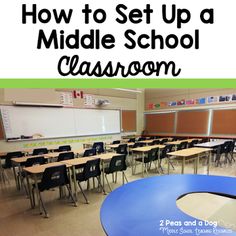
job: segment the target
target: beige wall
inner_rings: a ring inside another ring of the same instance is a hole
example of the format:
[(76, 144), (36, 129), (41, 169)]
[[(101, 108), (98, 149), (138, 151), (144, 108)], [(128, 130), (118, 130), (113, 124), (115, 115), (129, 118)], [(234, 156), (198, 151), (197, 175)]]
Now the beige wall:
[[(135, 93), (110, 89), (81, 89), (86, 94), (91, 94), (95, 98), (100, 98), (110, 100), (110, 104), (103, 109), (136, 110), (138, 115), (137, 122), (137, 129), (138, 131), (142, 130), (143, 126), (144, 95), (142, 92), (142, 95), (138, 95)], [(74, 90), (72, 89), (0, 89), (0, 104), (11, 104), (15, 101), (26, 102), (45, 103), (60, 104), (60, 95), (62, 91), (66, 92)], [(66, 143), (72, 144), (72, 147), (77, 148), (81, 147), (83, 142), (93, 142), (97, 140), (101, 140), (108, 141), (118, 139), (122, 136), (126, 134), (124, 133), (117, 135), (111, 135), (97, 136), (83, 137), (63, 138), (43, 140), (12, 142), (0, 141), (0, 151), (9, 151), (18, 150), (24, 148), (32, 148), (36, 147), (47, 146), (52, 148), (57, 147)], [(83, 107), (83, 100), (78, 98), (73, 100), (74, 106)], [(142, 107), (140, 108), (139, 103)]]

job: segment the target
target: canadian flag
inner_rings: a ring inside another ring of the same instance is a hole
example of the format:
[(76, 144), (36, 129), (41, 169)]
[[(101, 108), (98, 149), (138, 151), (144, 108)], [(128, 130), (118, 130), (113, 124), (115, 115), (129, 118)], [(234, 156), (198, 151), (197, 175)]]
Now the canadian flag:
[(81, 98), (82, 100), (84, 93), (83, 95), (83, 91), (74, 90), (73, 93), (73, 97), (76, 98)]

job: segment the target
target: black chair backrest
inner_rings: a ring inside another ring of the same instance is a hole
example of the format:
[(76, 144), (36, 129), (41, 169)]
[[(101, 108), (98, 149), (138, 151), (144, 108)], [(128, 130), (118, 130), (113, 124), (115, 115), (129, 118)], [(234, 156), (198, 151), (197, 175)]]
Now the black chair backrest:
[(54, 166), (46, 168), (43, 174), (41, 182), (39, 185), (39, 190), (42, 191), (46, 190), (60, 186), (62, 186), (69, 183), (69, 182), (66, 169), (66, 165), (57, 165), (59, 166)]
[(11, 168), (12, 166), (12, 164), (11, 159), (14, 158), (22, 157), (25, 155), (21, 152), (17, 152), (19, 151), (15, 152), (11, 152), (7, 153), (6, 157), (5, 158), (5, 164), (4, 168)]
[(153, 145), (159, 145), (160, 144), (160, 140), (155, 140), (150, 144)]
[(92, 148), (96, 149), (96, 153), (100, 154), (101, 153), (105, 152), (104, 147), (104, 143), (102, 142), (95, 142), (92, 147)]
[(133, 146), (133, 148), (136, 148), (146, 146), (144, 143), (136, 142)]
[(63, 153), (60, 153), (58, 156), (57, 162), (58, 161), (62, 161), (67, 160), (74, 159), (75, 156), (73, 152), (67, 152)]
[(179, 150), (186, 149), (188, 144), (188, 142), (182, 142), (177, 146), (177, 150)]
[(84, 179), (85, 181), (89, 179), (89, 178), (96, 177), (101, 175), (100, 164), (100, 159), (93, 159), (88, 161), (87, 161), (83, 170)]
[(177, 141), (179, 139), (177, 137), (173, 137), (171, 141)]
[(163, 138), (160, 142), (160, 144), (163, 144), (169, 141), (168, 140), (166, 137), (164, 140)]
[(125, 171), (127, 169), (126, 162), (126, 155), (120, 155), (118, 156), (113, 156), (110, 162), (109, 167), (109, 173), (112, 173), (120, 171)]
[(116, 150), (116, 153), (121, 154), (127, 155), (128, 153), (127, 148), (127, 144), (120, 144)]
[(87, 157), (96, 155), (96, 149), (94, 148), (90, 149), (88, 149), (84, 151), (83, 157)]
[(41, 155), (49, 153), (48, 152), (47, 148), (38, 148), (33, 150), (33, 154), (31, 155)]
[(147, 157), (149, 162), (156, 160), (158, 157), (158, 150), (160, 149), (156, 148), (151, 149), (149, 152), (148, 150), (148, 154)]
[(113, 144), (120, 144), (120, 140), (116, 140), (111, 143)]
[(202, 143), (208, 142), (208, 138), (204, 138), (199, 142)]
[(25, 163), (25, 167), (30, 167), (36, 165), (41, 165), (46, 163), (46, 159), (42, 156), (37, 157), (27, 158), (26, 162)]
[(138, 141), (145, 141), (146, 139), (146, 137), (140, 137), (139, 136)]
[(232, 142), (233, 141), (226, 141), (224, 144), (224, 153), (230, 153), (231, 152)]
[(135, 138), (131, 138), (127, 141), (130, 142), (135, 142), (137, 140)]
[(174, 147), (174, 145), (172, 144), (168, 144), (170, 145), (167, 145), (163, 148), (161, 153), (160, 158), (161, 159), (165, 158), (167, 155), (167, 153), (172, 152)]
[(233, 152), (235, 147), (235, 141), (231, 141), (229, 147), (229, 152)]
[(189, 143), (188, 147), (191, 148), (195, 146), (195, 144), (198, 144), (198, 140), (195, 140), (191, 141), (191, 143)]
[(60, 152), (67, 151), (71, 151), (71, 146), (69, 145), (65, 145), (63, 146), (59, 146), (58, 151)]

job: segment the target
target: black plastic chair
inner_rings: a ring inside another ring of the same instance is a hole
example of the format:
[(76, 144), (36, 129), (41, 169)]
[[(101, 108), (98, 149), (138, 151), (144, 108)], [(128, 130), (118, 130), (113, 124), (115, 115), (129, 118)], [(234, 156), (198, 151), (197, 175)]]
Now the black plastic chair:
[(163, 138), (160, 142), (160, 144), (164, 144), (169, 141), (168, 140), (166, 137), (164, 140)]
[(135, 142), (137, 143), (133, 143), (135, 144), (131, 147), (134, 148), (142, 147), (146, 146), (145, 143)]
[(188, 142), (182, 142), (177, 146), (177, 150), (182, 150), (187, 148), (188, 144)]
[(128, 144), (129, 142), (133, 142), (133, 143), (137, 140), (135, 138), (131, 138), (128, 140)]
[[(10, 183), (9, 178), (7, 174), (4, 170), (5, 169), (11, 169), (12, 167), (12, 163), (11, 159), (14, 158), (19, 158), (24, 156), (24, 154), (22, 152), (18, 151), (16, 152), (11, 152), (7, 153), (7, 155), (5, 157), (5, 163), (2, 165), (3, 169), (2, 175), (3, 179), (3, 181), (7, 180), (8, 182), (9, 183)], [(19, 179), (16, 177), (20, 174), (14, 172), (15, 181), (17, 182), (17, 186), (19, 186), (20, 186)], [(21, 187), (17, 187), (19, 188)]]
[(63, 146), (59, 146), (58, 151), (58, 152), (71, 151), (71, 146), (69, 145), (65, 145)]
[(105, 151), (104, 147), (104, 143), (102, 142), (95, 142), (92, 147), (93, 148), (95, 149), (97, 154), (104, 153)]
[(128, 184), (128, 181), (124, 171), (127, 169), (126, 160), (126, 155), (121, 155), (117, 156), (113, 156), (108, 167), (104, 169), (105, 177), (105, 178), (109, 187), (110, 191), (112, 191), (112, 189), (108, 180), (107, 175), (112, 174), (119, 172), (122, 172), (122, 182), (124, 185), (124, 181), (125, 179)]
[(89, 202), (84, 192), (80, 183), (88, 180), (91, 178), (96, 178), (98, 182), (99, 187), (101, 187), (105, 195), (106, 193), (103, 186), (102, 186), (100, 178), (101, 174), (100, 165), (100, 159), (95, 159), (87, 161), (84, 167), (83, 172), (79, 173), (76, 174), (76, 180), (78, 181), (78, 185), (84, 197), (87, 204), (89, 203)]
[(30, 167), (34, 165), (41, 165), (46, 163), (46, 159), (42, 156), (37, 157), (27, 158), (26, 162), (25, 163), (25, 167)]
[(196, 147), (195, 146), (197, 143), (198, 145), (198, 140), (194, 140), (192, 141), (188, 144), (188, 148)]
[(209, 141), (208, 138), (203, 138), (202, 141), (201, 139), (199, 143), (205, 143)]
[(66, 160), (74, 159), (75, 156), (73, 152), (66, 152), (64, 153), (60, 153), (58, 156), (57, 162), (58, 160), (58, 162)]
[(21, 152), (17, 151), (18, 152), (11, 152), (7, 153), (6, 157), (5, 158), (5, 164), (3, 166), (4, 169), (8, 169), (12, 168), (12, 164), (11, 159), (13, 158), (17, 158), (22, 157), (25, 155)]
[(127, 144), (121, 144), (117, 147), (116, 152), (116, 153), (121, 154), (127, 155), (128, 153), (128, 149), (127, 151), (128, 147)]
[(96, 149), (92, 148), (93, 149), (88, 149), (84, 151), (83, 157), (87, 157), (96, 155)]
[[(172, 144), (168, 144), (170, 145), (167, 145), (163, 148), (161, 152), (160, 157), (159, 167), (161, 168), (162, 172), (163, 173), (164, 173), (163, 168), (161, 164), (163, 159), (165, 158), (169, 158), (170, 157), (166, 154), (173, 151), (174, 147), (174, 145)], [(173, 169), (175, 169), (171, 161), (169, 159), (169, 162), (171, 165)]]
[(159, 145), (160, 144), (160, 140), (152, 140), (154, 141), (150, 144), (148, 145)]
[(146, 137), (140, 137), (139, 136), (138, 141), (145, 141), (146, 139)]
[(31, 155), (40, 155), (47, 154), (48, 153), (48, 149), (46, 148), (38, 148), (33, 150), (33, 154)]
[[(66, 165), (57, 165), (59, 166), (54, 166), (46, 168), (42, 176), (41, 182), (38, 183), (39, 197), (40, 203), (43, 209), (45, 216), (45, 217), (49, 217), (48, 213), (45, 207), (44, 203), (42, 199), (41, 192), (48, 190), (53, 188), (66, 186), (67, 189), (69, 193), (69, 197), (71, 198), (74, 203), (75, 206), (77, 206), (74, 197), (73, 197), (69, 183), (69, 179), (68, 178), (66, 169)], [(36, 185), (33, 185), (32, 193), (33, 197), (33, 202), (35, 206), (34, 192), (35, 186)]]
[[(152, 162), (156, 161), (158, 158), (158, 153), (159, 149), (158, 148), (154, 148), (147, 152), (147, 155), (144, 156), (144, 160), (145, 168), (146, 173), (148, 173), (148, 164), (150, 164), (149, 167), (150, 170)], [(134, 172), (135, 174), (136, 166), (136, 162), (142, 162), (142, 158), (140, 157), (136, 159), (135, 160), (135, 168)]]
[(120, 144), (120, 140), (116, 140), (111, 143), (113, 144)]

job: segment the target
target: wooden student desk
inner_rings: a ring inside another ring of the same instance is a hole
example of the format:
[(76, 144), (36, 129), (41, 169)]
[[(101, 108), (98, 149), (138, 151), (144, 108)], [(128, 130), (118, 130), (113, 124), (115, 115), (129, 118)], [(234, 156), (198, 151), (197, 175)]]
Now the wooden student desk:
[[(57, 162), (51, 162), (53, 163), (49, 163), (41, 165), (37, 165), (29, 167), (24, 167), (23, 170), (24, 170), (26, 174), (27, 186), (29, 194), (31, 207), (32, 208), (34, 207), (32, 197), (31, 187), (32, 188), (30, 184), (29, 178), (32, 178), (34, 181), (35, 186), (36, 190), (37, 200), (38, 206), (40, 207), (39, 191), (38, 186), (39, 176), (41, 176), (45, 170), (45, 169), (49, 167), (61, 165), (65, 165), (65, 163)], [(71, 166), (67, 164), (66, 163), (66, 167), (68, 168)], [(71, 177), (70, 179), (70, 185), (71, 183)]]
[(106, 162), (111, 160), (113, 156), (118, 156), (123, 154), (112, 153), (114, 152), (108, 152), (110, 153), (105, 153), (93, 156), (87, 157), (78, 158), (62, 161), (60, 162), (62, 163), (70, 165), (72, 168), (73, 177), (74, 185), (75, 197), (77, 200), (77, 192), (78, 192), (76, 180), (76, 166), (86, 164), (87, 161), (95, 159), (99, 159), (101, 160), (102, 168), (102, 182), (103, 188), (105, 185), (105, 173), (104, 175), (105, 164)]
[[(162, 149), (166, 146), (164, 145), (153, 145), (149, 146), (141, 147), (131, 149), (133, 153), (138, 153), (142, 155), (142, 176), (144, 176), (144, 158), (146, 153), (152, 149), (157, 148), (159, 148), (158, 159), (159, 160), (160, 154), (160, 149)], [(132, 157), (132, 175), (134, 171), (133, 172), (134, 161), (134, 157)], [(159, 162), (158, 160), (158, 165), (159, 167)]]
[[(182, 169), (181, 173), (184, 174), (185, 161), (188, 160), (193, 159), (195, 160), (194, 165), (194, 174), (197, 174), (199, 161), (199, 155), (204, 153), (209, 152), (208, 158), (208, 162), (207, 173), (208, 175), (209, 173), (211, 150), (213, 149), (205, 148), (200, 148), (192, 147), (194, 148), (189, 148), (177, 151), (167, 153), (167, 155), (171, 156), (175, 156), (175, 159), (179, 159), (179, 157), (182, 161)], [(170, 161), (168, 157), (168, 175), (169, 173)]]
[(187, 139), (183, 140), (180, 140), (176, 141), (168, 142), (165, 144), (169, 144), (178, 145), (182, 143), (182, 142), (186, 142), (190, 143), (194, 140), (202, 140), (200, 139)]
[(223, 141), (215, 141), (202, 143), (194, 145), (196, 147), (211, 148), (215, 148), (225, 143), (227, 141), (225, 140)]

